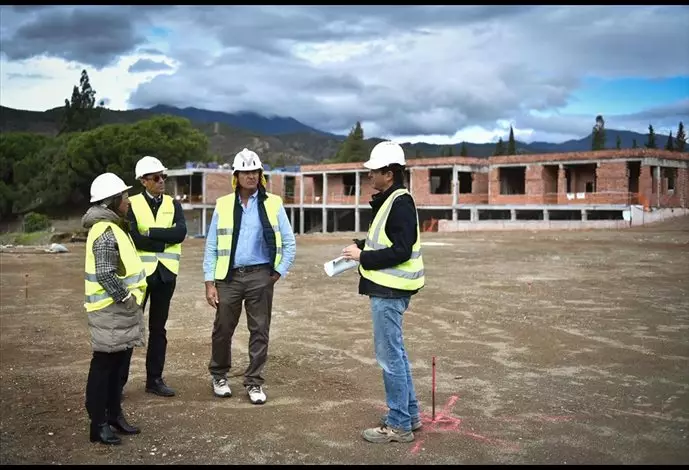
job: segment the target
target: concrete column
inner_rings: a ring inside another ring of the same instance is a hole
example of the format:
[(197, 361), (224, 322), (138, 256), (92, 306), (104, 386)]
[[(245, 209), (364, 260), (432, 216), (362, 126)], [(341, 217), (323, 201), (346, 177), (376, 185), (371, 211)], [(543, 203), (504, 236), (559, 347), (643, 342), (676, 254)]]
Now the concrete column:
[(452, 170), (452, 186), (451, 184), (452, 192), (452, 220), (457, 222), (458, 217), (457, 208), (458, 202), (458, 193), (459, 189), (458, 178), (458, 169), (456, 165), (453, 165)]
[(360, 201), (360, 177), (361, 173), (357, 170), (355, 173), (355, 217), (354, 228), (355, 232), (360, 232), (360, 211), (359, 207)]
[(327, 181), (328, 181), (326, 172), (322, 174), (323, 179), (323, 183), (322, 206), (322, 232), (327, 234), (327, 190), (328, 192)]
[[(202, 211), (202, 228), (201, 233), (204, 238), (206, 236), (207, 218), (206, 209), (205, 207), (201, 209)], [(204, 199), (205, 197), (205, 190), (204, 192)], [(204, 176), (205, 178), (205, 173)]]
[(545, 221), (549, 221), (549, 210), (547, 209), (543, 209), (543, 220)]
[(291, 208), (290, 209), (290, 224), (294, 231), (295, 221), (295, 208), (293, 207)]
[[(455, 209), (458, 202), (458, 193), (459, 187), (458, 180), (458, 170), (455, 164), (452, 169), (452, 208)], [(453, 220), (457, 220), (454, 217)]]
[(587, 211), (586, 209), (582, 209), (581, 212), (582, 221), (586, 221), (587, 219)]
[[(202, 172), (202, 203), (206, 205), (206, 176), (207, 176), (206, 172)], [(204, 234), (205, 232), (205, 208), (204, 210)]]
[(517, 220), (516, 213), (516, 209), (510, 209), (510, 219), (511, 221), (515, 221)]
[(658, 208), (660, 207), (661, 185), (661, 174), (660, 169), (661, 169), (660, 165), (659, 165), (655, 167), (656, 171), (656, 207)]
[(477, 222), (479, 221), (478, 210), (477, 208), (471, 208), (470, 211), (470, 221), (473, 222)]
[(304, 206), (303, 208), (304, 202), (304, 174), (299, 174), (300, 182), (300, 193), (299, 197), (300, 221), (300, 226), (299, 233), (303, 235), (305, 233), (304, 226), (305, 228)]
[(333, 219), (333, 232), (338, 232), (338, 219), (337, 215), (338, 215), (335, 211)]

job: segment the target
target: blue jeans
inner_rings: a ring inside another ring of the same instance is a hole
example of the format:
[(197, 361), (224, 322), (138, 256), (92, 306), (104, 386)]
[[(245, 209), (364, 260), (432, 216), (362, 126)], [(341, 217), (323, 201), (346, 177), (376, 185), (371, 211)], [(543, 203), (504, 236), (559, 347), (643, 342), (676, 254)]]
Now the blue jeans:
[(389, 411), (387, 417), (387, 424), (392, 427), (410, 431), (412, 417), (416, 419), (419, 415), (419, 407), (413, 383), (408, 357), (403, 344), (402, 325), (403, 314), (409, 306), (410, 297), (398, 298), (384, 298), (372, 296), (370, 298), (376, 358), (382, 372), (386, 395), (386, 400)]

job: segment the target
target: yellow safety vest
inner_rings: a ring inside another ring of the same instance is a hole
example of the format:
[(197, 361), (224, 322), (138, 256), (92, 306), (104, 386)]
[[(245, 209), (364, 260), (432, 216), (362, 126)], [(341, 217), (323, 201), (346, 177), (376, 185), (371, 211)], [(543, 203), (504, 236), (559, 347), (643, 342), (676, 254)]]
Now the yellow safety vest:
[(124, 276), (117, 275), (124, 283), (135, 298), (138, 305), (142, 304), (147, 285), (146, 276), (143, 264), (138, 255), (130, 235), (113, 222), (99, 221), (89, 231), (86, 244), (85, 271), (85, 307), (87, 312), (100, 310), (114, 303), (114, 300), (101, 285), (96, 278), (95, 259), (93, 251), (93, 245), (96, 239), (105, 232), (106, 228), (111, 228), (117, 241), (120, 258), (125, 269)]
[[(217, 261), (215, 271), (215, 278), (219, 280), (225, 279), (230, 267), (230, 257), (232, 249), (233, 236), (234, 211), (236, 207), (236, 197), (235, 192), (231, 194), (218, 198), (216, 202), (216, 210), (218, 214), (217, 232)], [(269, 222), (275, 234), (276, 252), (273, 268), (277, 268), (281, 261), (282, 255), (282, 240), (279, 228), (278, 215), (283, 202), (281, 197), (270, 193), (266, 193), (267, 197), (264, 203)]]
[[(359, 269), (361, 276), (379, 285), (396, 289), (414, 291), (422, 288), (425, 282), (423, 258), (421, 252), (421, 240), (417, 215), (417, 239), (412, 248), (411, 258), (405, 262), (391, 268), (375, 270), (366, 270), (360, 264)], [(377, 250), (391, 247), (392, 243), (386, 235), (385, 228), (394, 200), (399, 196), (410, 193), (405, 189), (398, 189), (389, 196), (379, 209), (368, 231), (363, 251)]]
[[(175, 210), (172, 197), (168, 195), (163, 195), (162, 202), (154, 219), (154, 217), (150, 207), (143, 194), (138, 194), (130, 198), (130, 205), (136, 217), (138, 229), (142, 233), (151, 228), (169, 228), (173, 226), (174, 212)], [(144, 265), (147, 276), (149, 276), (155, 272), (158, 262), (160, 262), (173, 273), (177, 275), (179, 270), (182, 248), (181, 244), (166, 244), (164, 252), (158, 253), (138, 250), (138, 253)]]

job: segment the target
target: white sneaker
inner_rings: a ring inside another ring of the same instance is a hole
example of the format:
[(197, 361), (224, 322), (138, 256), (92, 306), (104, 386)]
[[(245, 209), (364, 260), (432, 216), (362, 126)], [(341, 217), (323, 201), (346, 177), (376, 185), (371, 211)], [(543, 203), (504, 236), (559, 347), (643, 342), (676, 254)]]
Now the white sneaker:
[(246, 387), (247, 393), (249, 397), (252, 404), (263, 404), (266, 402), (267, 398), (261, 386), (254, 385)]
[(226, 379), (224, 378), (217, 379), (213, 377), (212, 382), (214, 394), (219, 397), (231, 397), (232, 393)]

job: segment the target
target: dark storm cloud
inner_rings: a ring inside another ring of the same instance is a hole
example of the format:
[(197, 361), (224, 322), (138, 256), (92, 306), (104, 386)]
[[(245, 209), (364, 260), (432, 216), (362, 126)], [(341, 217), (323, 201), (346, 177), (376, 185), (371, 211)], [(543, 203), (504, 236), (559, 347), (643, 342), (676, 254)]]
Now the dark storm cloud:
[(140, 59), (135, 63), (131, 65), (128, 69), (129, 73), (147, 72), (158, 71), (163, 71), (172, 69), (172, 67), (166, 63), (152, 60), (148, 59)]

